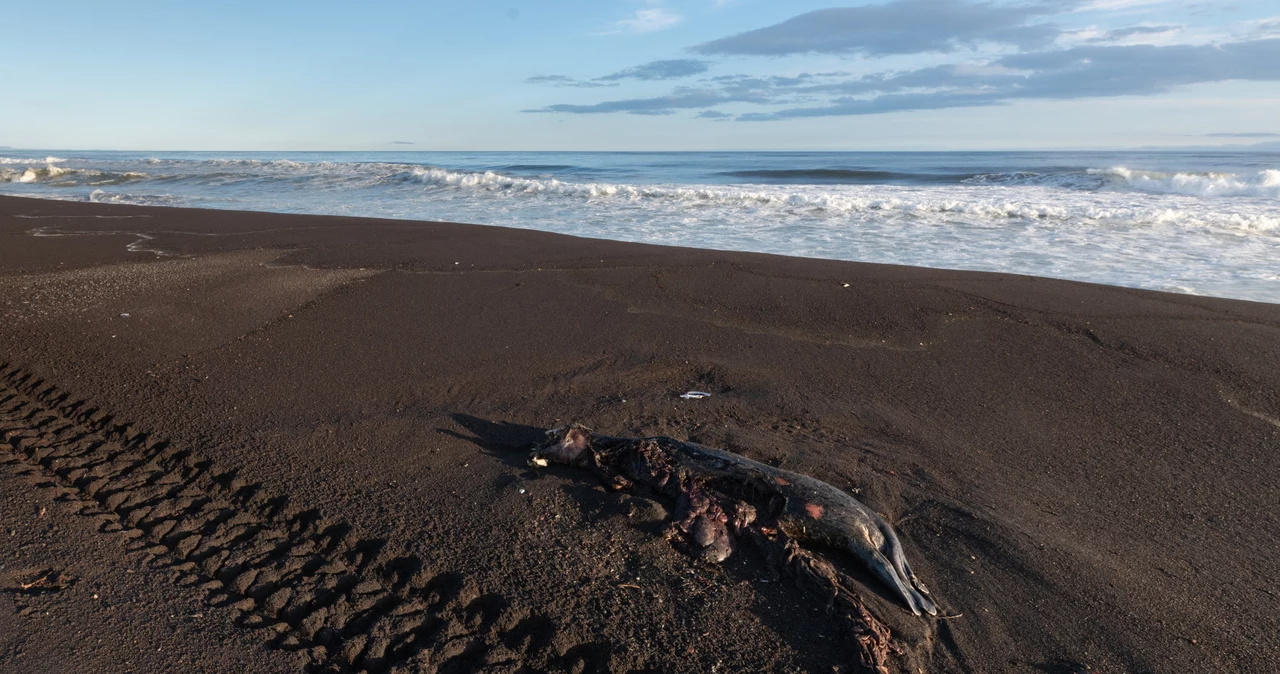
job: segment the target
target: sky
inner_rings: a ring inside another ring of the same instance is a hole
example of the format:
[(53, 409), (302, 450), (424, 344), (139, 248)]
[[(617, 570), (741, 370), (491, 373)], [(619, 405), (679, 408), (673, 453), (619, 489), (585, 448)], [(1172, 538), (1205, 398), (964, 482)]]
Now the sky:
[(140, 2), (0, 0), (0, 39), (7, 61), (0, 75), (0, 146), (55, 149), (212, 150), (800, 150), (1089, 149), (1246, 144), (1280, 141), (1280, 4), (1272, 0), (884, 0), (843, 3), (775, 0), (413, 1)]

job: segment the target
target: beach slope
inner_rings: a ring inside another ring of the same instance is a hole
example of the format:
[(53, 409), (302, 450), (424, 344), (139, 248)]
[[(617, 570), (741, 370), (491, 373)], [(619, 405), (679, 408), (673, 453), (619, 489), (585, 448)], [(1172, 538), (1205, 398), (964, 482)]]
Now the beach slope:
[[(543, 430), (576, 421), (612, 436), (665, 435), (719, 448), (849, 489), (897, 529), (912, 565), (939, 603), (939, 618), (916, 618), (865, 573), (859, 591), (904, 651), (893, 663), (902, 671), (1270, 672), (1280, 657), (1275, 581), (1280, 570), (1280, 306), (1023, 277), (640, 245), (472, 225), (0, 199), (0, 671), (572, 671), (576, 672), (847, 671), (855, 649), (823, 604), (747, 550), (715, 568), (697, 564), (661, 536), (674, 505), (648, 492), (607, 492), (590, 474), (562, 466), (532, 473), (525, 459)], [(687, 390), (710, 391), (709, 399), (680, 399)]]

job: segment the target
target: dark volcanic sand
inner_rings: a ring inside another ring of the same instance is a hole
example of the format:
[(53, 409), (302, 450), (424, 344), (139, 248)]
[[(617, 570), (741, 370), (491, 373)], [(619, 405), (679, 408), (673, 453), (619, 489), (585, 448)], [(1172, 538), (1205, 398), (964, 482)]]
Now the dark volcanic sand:
[[(534, 476), (523, 462), (539, 430), (577, 420), (610, 435), (663, 434), (724, 448), (853, 489), (899, 529), (913, 565), (952, 620), (916, 620), (871, 581), (863, 594), (908, 652), (896, 663), (908, 671), (1273, 672), (1280, 659), (1276, 579), (1280, 577), (1280, 307), (1032, 278), (657, 247), (465, 225), (97, 205), (0, 198), (0, 364), (0, 520), (0, 670), (7, 672), (291, 672), (319, 663), (375, 670), (636, 672), (843, 671), (852, 651), (837, 622), (789, 581), (770, 583), (760, 558), (744, 551), (716, 570), (698, 566), (659, 536), (670, 503), (602, 490), (588, 474), (557, 467)], [(48, 570), (60, 574), (53, 587), (22, 588)], [(714, 392), (706, 401), (677, 398), (689, 388)]]

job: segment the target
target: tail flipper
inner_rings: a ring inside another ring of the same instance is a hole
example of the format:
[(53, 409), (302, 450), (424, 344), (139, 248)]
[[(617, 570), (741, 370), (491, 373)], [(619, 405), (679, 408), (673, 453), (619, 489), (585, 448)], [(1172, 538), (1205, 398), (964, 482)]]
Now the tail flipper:
[(930, 615), (936, 615), (937, 611), (936, 605), (929, 596), (929, 591), (915, 575), (906, 559), (902, 545), (895, 531), (885, 522), (880, 528), (885, 538), (885, 550), (898, 577), (902, 579), (902, 583), (914, 597), (916, 602), (921, 609)]
[(899, 595), (916, 616), (921, 615), (922, 609), (926, 610), (933, 609), (933, 605), (910, 585), (908, 580), (902, 577), (884, 555), (878, 550), (873, 550), (874, 557), (869, 564), (871, 571), (890, 587), (896, 590)]

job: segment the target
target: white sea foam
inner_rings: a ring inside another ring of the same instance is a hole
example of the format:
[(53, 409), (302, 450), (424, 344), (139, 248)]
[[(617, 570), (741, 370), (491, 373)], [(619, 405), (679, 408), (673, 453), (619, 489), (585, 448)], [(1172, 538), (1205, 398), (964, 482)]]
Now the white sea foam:
[(1122, 167), (1106, 169), (1091, 169), (1089, 173), (1115, 178), (1119, 185), (1143, 192), (1162, 194), (1176, 194), (1205, 197), (1231, 197), (1244, 196), (1280, 199), (1280, 170), (1272, 169), (1264, 170), (1252, 175), (1240, 175), (1232, 173), (1168, 173), (1134, 170)]
[(0, 165), (11, 165), (18, 164), (23, 165), (42, 164), (52, 164), (67, 161), (66, 159), (50, 156), (42, 158), (28, 158), (0, 157)]
[[(1145, 171), (1124, 167), (1093, 169), (1049, 166), (1000, 172), (998, 164), (969, 172), (883, 173), (902, 184), (873, 184), (879, 174), (860, 170), (786, 172), (785, 180), (823, 180), (833, 175), (862, 183), (729, 183), (683, 184), (599, 177), (633, 175), (628, 171), (576, 173), (528, 159), (504, 169), (469, 171), (396, 161), (301, 161), (271, 157), (160, 157), (34, 158), (0, 163), (0, 192), (113, 203), (209, 207), (459, 221), (539, 229), (583, 236), (819, 257), (1024, 273), (1280, 302), (1280, 282), (1275, 272), (1280, 246), (1280, 170), (1248, 164), (1262, 170), (1237, 172)], [(768, 179), (773, 170), (716, 174), (734, 179)], [(648, 179), (665, 175), (654, 169)]]
[(823, 186), (727, 185), (705, 186), (574, 183), (557, 180), (514, 177), (492, 172), (461, 172), (429, 167), (415, 167), (389, 178), (415, 180), (431, 187), (483, 191), (510, 197), (523, 196), (565, 198), (606, 207), (610, 203), (644, 205), (657, 211), (695, 207), (703, 209), (704, 216), (730, 218), (757, 217), (765, 212), (826, 218), (865, 214), (887, 217), (891, 215), (946, 221), (952, 216), (967, 216), (976, 220), (998, 221), (1016, 219), (1099, 222), (1129, 226), (1168, 225), (1214, 228), (1244, 233), (1269, 233), (1280, 229), (1280, 212), (1253, 208), (1239, 209), (1206, 208), (1194, 202), (1173, 203), (1142, 197), (1071, 192), (1044, 188), (1023, 190), (1015, 194), (1005, 190), (972, 186), (910, 187), (871, 185)]
[(166, 206), (175, 207), (189, 206), (193, 204), (188, 200), (168, 195), (151, 195), (107, 192), (101, 189), (96, 189), (87, 197), (89, 201), (98, 203), (122, 204), (152, 206)]
[(27, 168), (20, 173), (11, 170), (7, 170), (0, 174), (6, 178), (5, 182), (32, 183), (67, 175), (75, 172), (71, 169), (65, 168), (57, 166), (51, 163), (42, 168), (31, 167)]
[(22, 170), (15, 170), (7, 168), (0, 168), (0, 182), (21, 183), (48, 183), (64, 187), (83, 185), (95, 186), (119, 184), (149, 179), (149, 175), (143, 172), (129, 171), (121, 172), (101, 171), (93, 169), (76, 169), (49, 164), (44, 167), (29, 167)]

